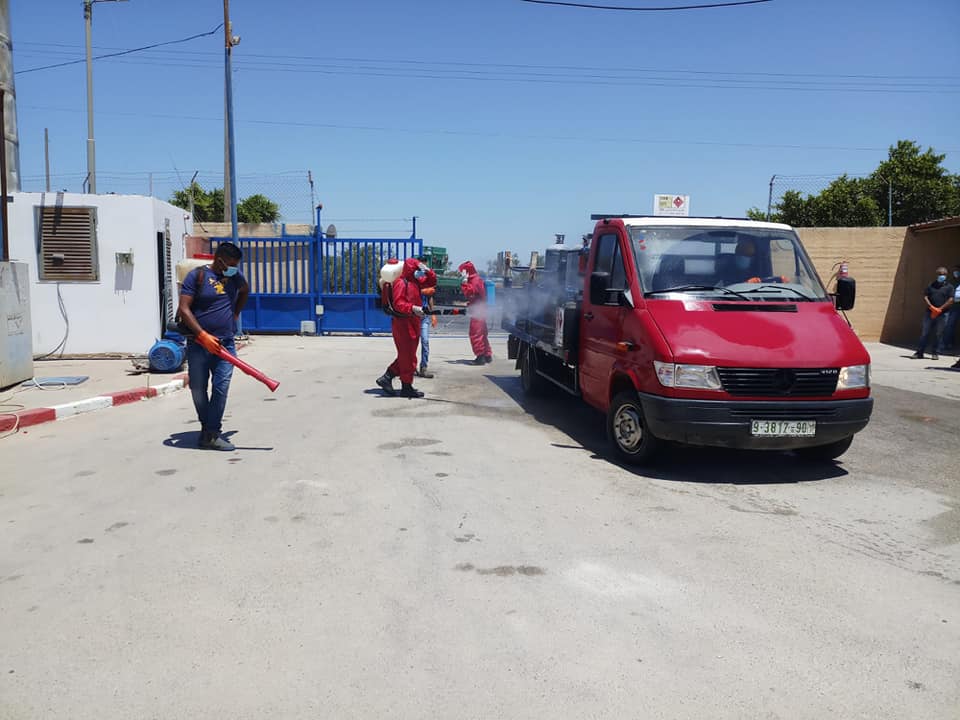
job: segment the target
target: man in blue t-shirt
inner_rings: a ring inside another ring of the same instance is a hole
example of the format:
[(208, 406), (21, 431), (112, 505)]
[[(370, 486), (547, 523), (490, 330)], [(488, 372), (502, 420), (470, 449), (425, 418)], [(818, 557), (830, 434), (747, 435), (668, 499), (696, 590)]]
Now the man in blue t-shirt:
[[(249, 293), (249, 286), (238, 270), (242, 255), (241, 250), (234, 244), (227, 242), (219, 245), (212, 263), (192, 271), (183, 281), (179, 302), (179, 314), (183, 323), (197, 337), (205, 333), (232, 355), (236, 355), (234, 340), (238, 320)], [(233, 366), (217, 355), (210, 352), (191, 337), (187, 343), (187, 354), (189, 383), (201, 428), (199, 448), (232, 451), (235, 447), (220, 435)], [(208, 395), (208, 387), (212, 377), (212, 392)]]

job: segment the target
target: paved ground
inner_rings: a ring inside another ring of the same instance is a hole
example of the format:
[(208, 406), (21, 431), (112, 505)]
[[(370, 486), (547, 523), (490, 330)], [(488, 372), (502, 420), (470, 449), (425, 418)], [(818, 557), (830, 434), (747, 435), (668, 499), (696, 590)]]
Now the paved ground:
[(502, 359), (482, 369), (464, 365), (466, 339), (437, 339), (428, 401), (387, 400), (371, 389), (391, 354), (390, 340), (352, 338), (258, 338), (245, 355), (283, 382), (276, 396), (237, 373), (227, 421), (241, 450), (231, 456), (191, 450), (196, 429), (187, 392), (38, 427), (0, 442), (0, 712), (0, 718), (491, 718), (598, 717), (729, 718), (956, 718), (960, 709), (960, 497), (958, 480), (956, 373), (931, 386), (898, 375), (898, 359), (877, 371), (877, 415), (840, 464), (800, 465), (791, 457), (683, 449), (642, 475), (604, 460), (604, 439), (595, 413), (564, 397), (524, 402), (512, 365)]

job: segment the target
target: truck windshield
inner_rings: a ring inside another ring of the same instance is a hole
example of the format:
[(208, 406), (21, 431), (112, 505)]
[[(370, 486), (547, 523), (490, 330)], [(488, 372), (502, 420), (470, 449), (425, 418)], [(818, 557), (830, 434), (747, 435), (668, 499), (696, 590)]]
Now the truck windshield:
[(705, 295), (722, 299), (817, 301), (827, 299), (827, 295), (797, 237), (792, 231), (745, 227), (641, 226), (628, 226), (644, 296), (672, 293)]

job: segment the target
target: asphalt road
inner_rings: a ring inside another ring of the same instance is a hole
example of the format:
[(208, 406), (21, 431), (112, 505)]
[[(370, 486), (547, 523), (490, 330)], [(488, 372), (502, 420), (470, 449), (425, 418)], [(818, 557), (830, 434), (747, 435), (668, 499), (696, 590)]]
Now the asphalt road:
[(960, 519), (958, 401), (879, 385), (875, 418), (839, 464), (804, 465), (790, 456), (687, 449), (672, 451), (657, 468), (637, 473), (608, 462), (599, 416), (569, 398), (526, 402), (511, 363), (501, 359), (483, 369), (462, 364), (470, 355), (465, 338), (434, 341), (436, 379), (417, 381), (430, 395), (419, 401), (382, 398), (372, 382), (393, 355), (385, 338), (258, 338), (245, 357), (282, 381), (276, 396), (236, 373), (226, 423), (240, 451), (223, 455), (191, 449), (197, 429), (187, 392), (30, 429), (0, 442), (0, 719), (265, 718), (956, 718), (960, 713)]

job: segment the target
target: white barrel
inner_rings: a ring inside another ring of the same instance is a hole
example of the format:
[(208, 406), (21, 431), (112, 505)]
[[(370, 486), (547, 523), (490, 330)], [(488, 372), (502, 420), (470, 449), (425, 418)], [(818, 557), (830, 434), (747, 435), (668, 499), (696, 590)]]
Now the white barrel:
[(399, 261), (394, 262), (387, 262), (381, 269), (379, 277), (378, 286), (382, 287), (383, 283), (393, 283), (401, 277), (404, 265)]
[(208, 265), (213, 261), (209, 259), (190, 258), (181, 260), (176, 265), (176, 269), (177, 283), (181, 285), (186, 277), (196, 268), (201, 266)]

